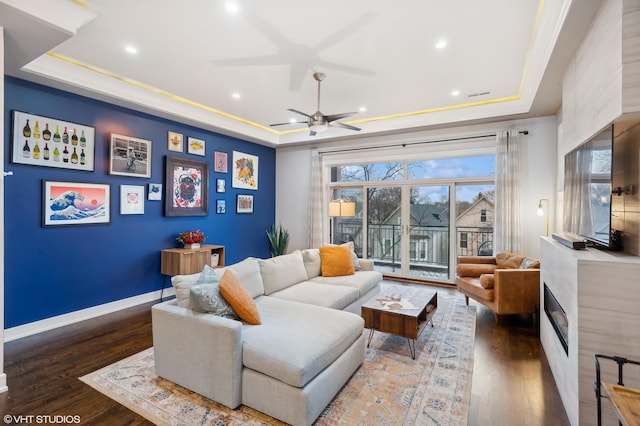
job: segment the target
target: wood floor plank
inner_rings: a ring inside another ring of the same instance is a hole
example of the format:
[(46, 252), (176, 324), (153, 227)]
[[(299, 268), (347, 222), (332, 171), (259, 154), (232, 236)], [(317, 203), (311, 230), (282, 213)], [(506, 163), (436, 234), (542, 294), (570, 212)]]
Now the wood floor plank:
[[(150, 303), (15, 341), (5, 344), (5, 370), (10, 391), (0, 394), (0, 413), (15, 415), (80, 415), (82, 424), (109, 425), (117, 424), (146, 425), (150, 422), (80, 381), (79, 377), (134, 354), (152, 346)], [(530, 317), (508, 317), (496, 325), (492, 312), (480, 305), (478, 309), (474, 358), (474, 368), (469, 425), (554, 425), (563, 426), (569, 424), (548, 364)], [(437, 291), (462, 296), (450, 288), (433, 287)]]

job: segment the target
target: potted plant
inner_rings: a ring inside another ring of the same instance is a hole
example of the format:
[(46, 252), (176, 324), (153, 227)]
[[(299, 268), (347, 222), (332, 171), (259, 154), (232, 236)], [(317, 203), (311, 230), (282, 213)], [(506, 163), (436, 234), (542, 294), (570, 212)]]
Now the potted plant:
[(200, 244), (204, 242), (205, 236), (203, 232), (198, 230), (192, 231), (185, 231), (179, 234), (179, 235), (176, 239), (178, 242), (184, 245), (184, 248), (191, 249), (200, 249)]
[(266, 232), (270, 246), (270, 250), (272, 257), (275, 257), (284, 254), (285, 252), (289, 237), (288, 231), (280, 225), (273, 224)]

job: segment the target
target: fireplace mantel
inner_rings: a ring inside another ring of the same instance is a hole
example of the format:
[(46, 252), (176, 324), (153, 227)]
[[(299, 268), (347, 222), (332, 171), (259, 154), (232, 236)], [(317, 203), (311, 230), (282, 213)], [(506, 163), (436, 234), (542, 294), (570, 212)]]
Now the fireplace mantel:
[[(543, 287), (546, 284), (566, 313), (569, 326), (568, 339), (568, 353), (566, 353), (546, 315), (540, 315), (540, 338), (571, 425), (597, 425), (596, 400), (592, 385), (595, 380), (595, 365), (593, 359), (594, 353), (603, 353), (636, 359), (640, 357), (640, 257), (617, 252), (609, 252), (593, 249), (573, 250), (560, 244), (549, 237), (542, 237), (541, 242), (541, 302), (540, 312), (544, 312)], [(625, 384), (640, 387), (640, 369), (625, 371)], [(603, 407), (603, 424), (617, 424), (617, 418), (611, 408), (604, 402)], [(604, 367), (603, 381), (617, 382), (617, 369), (613, 365)]]

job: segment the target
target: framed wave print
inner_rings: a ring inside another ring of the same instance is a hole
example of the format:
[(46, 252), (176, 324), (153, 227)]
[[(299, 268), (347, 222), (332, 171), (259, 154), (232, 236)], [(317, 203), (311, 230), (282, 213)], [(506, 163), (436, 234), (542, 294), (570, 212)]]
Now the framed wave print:
[(98, 224), (109, 224), (111, 215), (110, 184), (52, 181), (43, 180), (42, 226)]

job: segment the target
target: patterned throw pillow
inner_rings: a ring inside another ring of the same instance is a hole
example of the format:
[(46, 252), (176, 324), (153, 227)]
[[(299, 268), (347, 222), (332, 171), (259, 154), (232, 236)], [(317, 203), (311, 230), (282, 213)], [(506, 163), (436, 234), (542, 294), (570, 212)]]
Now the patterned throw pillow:
[(260, 315), (254, 300), (248, 291), (232, 271), (226, 270), (219, 284), (219, 289), (222, 296), (231, 306), (234, 311), (241, 319), (250, 324), (255, 325), (261, 324)]
[(232, 308), (220, 294), (218, 282), (213, 284), (199, 284), (195, 285), (190, 288), (190, 300), (194, 311), (210, 313), (232, 319), (238, 319), (238, 317)]

